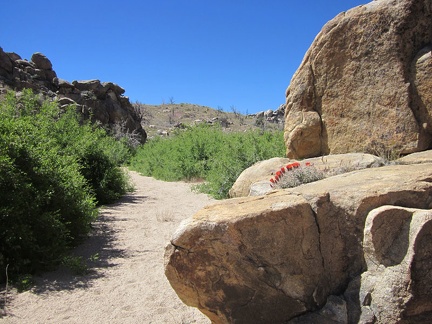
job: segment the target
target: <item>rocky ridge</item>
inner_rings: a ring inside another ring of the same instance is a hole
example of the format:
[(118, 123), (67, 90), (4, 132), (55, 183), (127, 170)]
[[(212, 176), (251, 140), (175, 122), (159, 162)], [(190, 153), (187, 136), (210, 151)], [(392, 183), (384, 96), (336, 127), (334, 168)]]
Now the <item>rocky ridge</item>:
[(112, 129), (117, 132), (122, 132), (134, 137), (137, 141), (144, 143), (147, 136), (141, 124), (141, 119), (127, 97), (123, 96), (125, 90), (113, 82), (102, 82), (95, 80), (74, 81), (71, 83), (65, 80), (58, 78), (50, 60), (41, 53), (34, 53), (29, 61), (22, 59), (17, 53), (6, 53), (0, 47), (0, 95), (9, 90), (20, 91), (25, 88), (30, 88), (36, 93), (40, 93), (52, 100), (57, 100), (60, 105), (75, 105), (80, 113), (86, 118), (91, 118)]

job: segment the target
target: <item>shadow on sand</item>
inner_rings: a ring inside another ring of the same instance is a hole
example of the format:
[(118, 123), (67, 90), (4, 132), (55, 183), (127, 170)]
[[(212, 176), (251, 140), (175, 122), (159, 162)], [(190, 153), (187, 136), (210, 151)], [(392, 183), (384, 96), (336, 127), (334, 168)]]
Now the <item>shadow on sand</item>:
[(120, 258), (128, 258), (130, 252), (116, 246), (117, 237), (119, 231), (113, 223), (126, 220), (115, 216), (114, 210), (127, 205), (131, 205), (140, 204), (149, 198), (146, 196), (137, 196), (132, 193), (124, 196), (120, 200), (113, 204), (102, 206), (97, 220), (93, 223), (91, 232), (86, 240), (72, 251), (72, 257), (81, 261), (84, 268), (84, 274), (78, 274), (70, 267), (61, 266), (55, 271), (44, 273), (38, 276), (34, 276), (34, 280), (35, 284), (31, 290), (37, 294), (41, 294), (52, 291), (69, 290), (73, 290), (79, 288), (90, 288), (94, 280), (105, 277), (106, 269), (117, 266), (116, 260)]

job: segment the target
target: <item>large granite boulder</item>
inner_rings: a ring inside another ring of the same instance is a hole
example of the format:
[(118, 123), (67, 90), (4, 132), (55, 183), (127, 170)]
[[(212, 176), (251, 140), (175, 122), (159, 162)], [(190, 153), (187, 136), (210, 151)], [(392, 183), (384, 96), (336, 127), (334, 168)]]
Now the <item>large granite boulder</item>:
[(101, 82), (97, 80), (86, 80), (69, 82), (58, 78), (50, 60), (41, 53), (34, 53), (29, 61), (23, 59), (15, 53), (6, 53), (0, 47), (0, 95), (9, 90), (19, 91), (25, 88), (30, 88), (35, 92), (43, 94), (47, 98), (58, 101), (60, 105), (75, 105), (84, 118), (89, 118), (100, 123), (120, 136), (128, 136), (132, 144), (144, 143), (147, 136), (141, 124), (141, 120), (127, 97), (123, 96), (125, 90), (112, 82)]
[[(333, 318), (350, 318), (352, 323), (363, 315), (359, 298), (360, 286), (360, 275), (369, 269), (365, 258), (362, 244), (366, 219), (370, 211), (384, 205), (389, 205), (423, 209), (432, 209), (432, 163), (407, 165), (394, 165), (354, 171), (290, 189), (275, 191), (264, 196), (229, 199), (206, 207), (182, 224), (176, 232), (166, 250), (166, 276), (181, 299), (188, 305), (197, 307), (215, 323), (282, 323), (307, 314), (316, 314), (325, 305), (336, 312)], [(415, 306), (415, 317), (425, 316), (432, 321), (430, 310), (432, 299), (424, 299), (425, 293), (413, 294), (409, 302)], [(428, 271), (416, 272), (416, 284), (420, 287), (422, 283), (429, 284)], [(381, 235), (378, 240), (382, 246), (391, 247), (395, 235)], [(379, 317), (380, 304), (372, 294), (375, 308), (371, 307), (374, 316)], [(391, 307), (397, 307), (394, 312), (403, 313), (402, 309), (409, 306), (407, 300)], [(417, 260), (423, 260), (429, 250), (425, 251)], [(339, 314), (344, 308), (348, 314)], [(370, 291), (364, 286), (362, 291)]]
[(432, 33), (432, 6), (430, 0), (377, 0), (342, 13), (327, 23), (316, 37), (291, 81), (286, 93), (285, 127), (284, 134), (288, 157), (296, 159), (337, 153), (356, 152), (375, 152), (384, 148), (405, 154), (432, 148), (432, 115), (431, 82), (432, 64), (431, 55)]

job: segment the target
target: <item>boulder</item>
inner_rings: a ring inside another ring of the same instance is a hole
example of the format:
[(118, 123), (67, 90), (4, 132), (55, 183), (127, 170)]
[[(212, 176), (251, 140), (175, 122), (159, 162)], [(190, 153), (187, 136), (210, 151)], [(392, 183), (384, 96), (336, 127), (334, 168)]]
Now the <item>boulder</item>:
[(385, 160), (377, 156), (371, 154), (363, 153), (348, 153), (344, 154), (337, 154), (315, 158), (311, 158), (307, 160), (315, 167), (319, 170), (325, 172), (329, 175), (335, 175), (357, 170), (368, 168), (380, 167), (386, 164)]
[(411, 69), (411, 84), (413, 88), (413, 92), (418, 95), (414, 97), (415, 101), (415, 105), (418, 110), (417, 115), (420, 116), (421, 126), (428, 133), (432, 134), (432, 93), (430, 89), (432, 88), (432, 80), (430, 76), (432, 71), (432, 46), (427, 46), (421, 50), (413, 61), (413, 65)]
[(274, 111), (270, 109), (268, 111), (267, 109), (264, 113), (264, 117), (266, 118), (269, 118), (273, 116)]
[(22, 59), (21, 56), (16, 53), (12, 52), (8, 52), (7, 55), (9, 56), (12, 61), (16, 61), (17, 60)]
[(99, 80), (93, 79), (91, 80), (84, 80), (78, 81), (76, 80), (72, 81), (72, 85), (76, 88), (81, 91), (87, 91), (96, 92), (103, 88), (101, 83)]
[(58, 100), (58, 104), (61, 106), (65, 106), (74, 105), (77, 103), (71, 99), (67, 97), (63, 97)]
[(409, 164), (428, 163), (432, 163), (432, 150), (428, 150), (428, 151), (413, 153), (404, 157), (400, 158), (396, 161), (396, 163), (403, 164)]
[[(57, 93), (61, 95), (64, 94), (68, 94), (72, 93), (75, 88), (74, 87), (71, 83), (65, 80), (61, 79), (57, 79), (56, 82), (58, 89)], [(78, 93), (78, 91), (75, 92)]]
[(287, 157), (295, 159), (331, 154), (351, 152), (375, 152), (375, 148), (383, 146), (389, 149), (405, 154), (432, 148), (432, 103), (430, 90), (432, 69), (430, 47), (432, 40), (432, 12), (430, 0), (378, 0), (352, 9), (337, 16), (325, 25), (315, 39), (294, 75), (286, 92), (286, 103), (284, 137), (287, 148)]
[[(316, 307), (316, 302), (322, 302), (320, 292), (314, 290), (320, 285), (323, 269), (319, 248), (319, 235), (313, 212), (308, 203), (302, 196), (294, 195), (282, 202), (280, 193), (271, 196), (264, 200), (257, 198), (246, 200), (234, 199), (208, 207), (183, 224), (174, 235), (172, 243), (167, 249), (166, 275), (182, 301), (188, 305), (197, 307), (215, 323), (277, 323), (303, 313), (309, 309)], [(272, 232), (266, 232), (270, 227)], [(305, 254), (305, 259), (299, 256)]]
[(13, 65), (12, 61), (9, 56), (5, 53), (1, 47), (0, 48), (0, 76), (4, 75), (5, 76), (12, 73), (13, 69)]
[(102, 85), (106, 91), (113, 90), (115, 94), (119, 96), (124, 94), (125, 93), (125, 89), (114, 83), (110, 82), (103, 82)]
[[(346, 296), (354, 296), (352, 285), (367, 268), (362, 247), (364, 225), (369, 212), (383, 205), (390, 205), (424, 209), (432, 209), (432, 163), (414, 165), (393, 165), (350, 172), (290, 189), (275, 191), (264, 196), (229, 199), (206, 207), (181, 224), (166, 249), (165, 262), (165, 273), (172, 286), (182, 300), (188, 305), (197, 307), (215, 323), (282, 323), (304, 314), (316, 311), (328, 303), (330, 295), (346, 299), (347, 318), (354, 318), (358, 313), (352, 314), (360, 305), (352, 306), (353, 301), (342, 294), (351, 286), (351, 292)], [(432, 301), (425, 303), (420, 294), (416, 309), (416, 316), (426, 316)], [(390, 247), (393, 237), (383, 235), (382, 240), (388, 239), (385, 245)], [(346, 306), (337, 303), (339, 311)]]
[(256, 112), (255, 116), (257, 119), (262, 118), (264, 118), (264, 111), (261, 111), (257, 113)]
[(19, 59), (13, 62), (18, 65), (19, 68), (24, 69), (28, 67), (35, 69), (36, 67), (35, 63), (30, 61), (30, 62), (26, 60), (22, 59)]
[(43, 54), (38, 52), (32, 55), (31, 60), (36, 66), (38, 68), (44, 70), (52, 70), (52, 65), (51, 61)]
[[(269, 181), (279, 169), (289, 163), (296, 162), (296, 160), (291, 160), (287, 158), (273, 158), (268, 160), (258, 162), (252, 166), (244, 170), (233, 185), (229, 192), (230, 198), (262, 195), (273, 190)], [(370, 154), (360, 153), (348, 153), (346, 154), (338, 154), (309, 159), (302, 161), (303, 166), (307, 162), (311, 163), (317, 170), (323, 172), (328, 175), (334, 175), (360, 169), (383, 166), (386, 162), (381, 158)]]
[(364, 234), (364, 257), (368, 268), (361, 276), (360, 300), (363, 318), (373, 318), (375, 323), (430, 323), (432, 319), (432, 278), (431, 274), (432, 266), (432, 210), (412, 209), (394, 206), (384, 206), (371, 211), (366, 219)]
[(250, 192), (251, 186), (254, 183), (262, 181), (268, 182), (268, 186), (270, 184), (269, 180), (272, 176), (272, 174), (282, 166), (287, 164), (290, 160), (286, 158), (280, 158), (276, 157), (268, 160), (262, 161), (256, 163), (252, 166), (244, 170), (237, 179), (229, 191), (229, 195), (231, 198), (248, 196)]

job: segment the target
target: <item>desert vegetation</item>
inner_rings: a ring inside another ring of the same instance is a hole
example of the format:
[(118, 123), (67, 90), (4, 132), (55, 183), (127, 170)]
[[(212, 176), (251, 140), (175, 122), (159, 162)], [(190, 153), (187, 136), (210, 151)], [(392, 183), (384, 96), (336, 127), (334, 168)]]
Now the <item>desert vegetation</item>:
[(229, 190), (242, 171), (256, 162), (278, 156), (282, 157), (285, 153), (282, 131), (273, 131), (251, 130), (243, 132), (227, 132), (217, 125), (211, 126), (203, 124), (188, 127), (183, 130), (179, 130), (168, 138), (154, 138), (139, 149), (131, 161), (130, 167), (144, 175), (151, 176), (161, 180), (172, 181), (185, 180), (202, 182), (195, 187), (198, 191), (207, 193), (218, 199), (227, 198)]
[(119, 166), (130, 158), (132, 151), (122, 140), (116, 140), (100, 127), (82, 120), (74, 107), (60, 109), (55, 102), (46, 101), (28, 90), (18, 93), (8, 92), (0, 104), (0, 269), (8, 269), (0, 272), (0, 282), (11, 278), (17, 280), (21, 276), (48, 269), (62, 262), (71, 247), (82, 240), (90, 230), (91, 224), (98, 214), (98, 205), (111, 202), (119, 198), (131, 188), (126, 174)]

